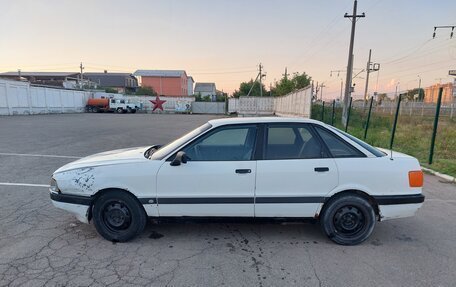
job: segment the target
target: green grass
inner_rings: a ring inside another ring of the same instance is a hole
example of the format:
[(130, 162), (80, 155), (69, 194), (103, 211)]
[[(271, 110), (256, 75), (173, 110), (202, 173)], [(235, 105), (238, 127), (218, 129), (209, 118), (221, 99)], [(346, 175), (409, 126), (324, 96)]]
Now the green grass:
[[(428, 165), (434, 117), (428, 117), (399, 115), (393, 147), (394, 150), (414, 156), (419, 160), (422, 166), (456, 177), (456, 118), (450, 119), (447, 117), (440, 117), (435, 144), (433, 163)], [(389, 113), (373, 113), (371, 116), (366, 142), (374, 146), (385, 148), (389, 148), (394, 117)], [(367, 115), (367, 111), (358, 110), (352, 109), (347, 132), (361, 139), (364, 139), (364, 131)], [(334, 122), (334, 126), (340, 129), (345, 130), (341, 123), (341, 108), (336, 108)], [(322, 120), (321, 116), (322, 108), (320, 105), (313, 105), (312, 110), (312, 118)], [(331, 124), (331, 119), (332, 107), (325, 107), (324, 122)]]

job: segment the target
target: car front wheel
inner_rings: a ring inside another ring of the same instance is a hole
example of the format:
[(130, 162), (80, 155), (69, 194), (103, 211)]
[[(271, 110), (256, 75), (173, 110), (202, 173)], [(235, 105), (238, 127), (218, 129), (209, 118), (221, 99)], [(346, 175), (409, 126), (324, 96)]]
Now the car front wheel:
[(327, 236), (333, 241), (342, 245), (354, 245), (359, 244), (366, 240), (372, 233), (375, 225), (376, 219), (375, 213), (373, 208), (369, 202), (363, 198), (355, 195), (344, 195), (330, 200), (324, 208), (320, 221), (322, 228)]
[(94, 204), (93, 209), (93, 219), (95, 227), (100, 235), (109, 241), (124, 242), (133, 238), (144, 230), (147, 222), (147, 216), (143, 208), (136, 198), (125, 192), (116, 190), (106, 192), (99, 197)]

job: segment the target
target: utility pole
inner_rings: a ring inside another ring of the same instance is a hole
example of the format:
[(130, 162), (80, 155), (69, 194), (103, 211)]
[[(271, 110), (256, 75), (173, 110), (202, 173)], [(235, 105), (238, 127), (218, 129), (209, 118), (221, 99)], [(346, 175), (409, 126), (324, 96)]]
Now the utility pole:
[(357, 18), (365, 17), (365, 13), (360, 14), (362, 15), (357, 15), (357, 0), (354, 0), (353, 10), (353, 14), (349, 16), (346, 12), (343, 18), (351, 18), (352, 25), (351, 29), (351, 33), (349, 49), (346, 80), (345, 93), (343, 104), (342, 122), (345, 126), (347, 122), (347, 118), (349, 101), (352, 85), (351, 86), (353, 67), (353, 52), (354, 40), (356, 25)]
[(398, 87), (400, 83), (401, 82), (397, 82), (395, 92), (395, 99), (397, 99), (398, 95)]
[(366, 78), (365, 89), (363, 103), (363, 107), (364, 107), (367, 100), (368, 86), (369, 81), (369, 77), (371, 66), (371, 48), (369, 51), (369, 55), (367, 64), (366, 69), (367, 73)]
[(83, 70), (84, 68), (82, 62), (80, 64), (80, 75), (81, 73), (80, 78), (80, 87), (82, 90), (83, 84)]
[(369, 78), (370, 72), (374, 72), (379, 70), (380, 68), (380, 64), (378, 63), (372, 63), (371, 60), (371, 48), (369, 51), (369, 56), (366, 69), (367, 73), (366, 80), (364, 96), (364, 99), (363, 106), (364, 108), (368, 98), (368, 90)]
[(339, 99), (341, 103), (343, 99), (343, 81), (341, 78), (341, 84), (340, 95), (340, 99)]
[(323, 101), (322, 99), (323, 93), (323, 88), (326, 87), (323, 82), (320, 86), (320, 100)]
[(262, 71), (263, 67), (261, 63), (259, 65), (259, 72), (256, 77), (247, 95), (248, 96), (250, 96), (250, 94), (252, 91), (257, 81), (259, 80), (260, 88), (260, 97), (263, 96), (262, 85), (262, 77), (267, 76), (264, 74), (262, 74)]
[(262, 71), (262, 65), (260, 62), (259, 67), (259, 76), (260, 96), (261, 97), (263, 96), (262, 85), (262, 76), (263, 78)]
[[(421, 95), (421, 79), (420, 75), (418, 75), (419, 81), (418, 95), (418, 99), (416, 100), (420, 101)], [(424, 101), (424, 94), (423, 96), (423, 103)]]
[(288, 79), (287, 67), (285, 67), (285, 73), (283, 75), (285, 79)]

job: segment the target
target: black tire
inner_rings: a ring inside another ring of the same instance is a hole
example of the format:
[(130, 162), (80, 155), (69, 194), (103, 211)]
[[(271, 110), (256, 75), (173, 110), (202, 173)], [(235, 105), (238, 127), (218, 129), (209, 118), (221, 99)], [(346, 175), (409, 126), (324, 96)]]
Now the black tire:
[(92, 111), (92, 107), (88, 106), (87, 108), (86, 106), (86, 112), (91, 113)]
[(116, 109), (116, 112), (119, 113), (123, 113), (123, 109), (119, 107), (119, 108)]
[(140, 202), (133, 196), (126, 192), (115, 190), (105, 192), (99, 197), (94, 204), (93, 209), (93, 220), (95, 227), (99, 234), (107, 240), (117, 242), (125, 242), (135, 237), (143, 231), (147, 222), (147, 216)]
[(132, 109), (131, 112), (131, 113), (135, 114), (133, 113), (136, 113), (137, 110), (136, 109)]
[(129, 106), (127, 109), (127, 113), (132, 113), (132, 110)]
[(93, 113), (98, 113), (98, 107), (93, 107), (92, 110)]
[(361, 243), (367, 239), (371, 234), (375, 226), (376, 218), (374, 209), (366, 199), (355, 195), (342, 195), (344, 196), (336, 197), (325, 204), (322, 216), (320, 218), (320, 223), (323, 230), (330, 240), (338, 244), (345, 245), (356, 245)]

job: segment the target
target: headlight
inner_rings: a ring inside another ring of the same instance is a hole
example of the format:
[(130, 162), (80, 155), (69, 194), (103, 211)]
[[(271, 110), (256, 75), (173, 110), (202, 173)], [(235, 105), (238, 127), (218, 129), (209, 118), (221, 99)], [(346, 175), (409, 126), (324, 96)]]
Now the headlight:
[(50, 184), (50, 188), (48, 189), (52, 192), (55, 192), (59, 193), (60, 191), (57, 185), (57, 183), (55, 179), (53, 178), (51, 178)]

